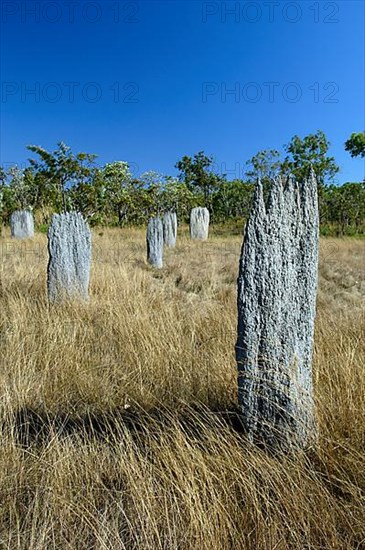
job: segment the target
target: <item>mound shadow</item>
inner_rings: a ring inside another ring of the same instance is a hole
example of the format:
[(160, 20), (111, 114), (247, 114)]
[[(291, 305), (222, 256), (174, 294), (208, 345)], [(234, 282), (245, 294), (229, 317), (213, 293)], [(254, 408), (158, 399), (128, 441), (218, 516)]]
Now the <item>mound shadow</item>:
[(186, 437), (203, 444), (207, 431), (215, 428), (220, 429), (225, 429), (240, 436), (245, 436), (245, 428), (238, 408), (224, 411), (206, 409), (199, 406), (195, 406), (179, 411), (158, 408), (150, 410), (118, 408), (107, 412), (94, 412), (81, 415), (73, 415), (62, 412), (52, 414), (43, 410), (25, 407), (18, 410), (11, 418), (7, 418), (3, 423), (3, 430), (12, 432), (16, 444), (24, 448), (28, 448), (34, 445), (46, 445), (56, 436), (60, 439), (74, 437), (86, 442), (94, 439), (111, 444), (128, 435), (139, 446), (144, 447), (147, 439), (158, 437), (162, 433), (177, 428), (183, 432)]

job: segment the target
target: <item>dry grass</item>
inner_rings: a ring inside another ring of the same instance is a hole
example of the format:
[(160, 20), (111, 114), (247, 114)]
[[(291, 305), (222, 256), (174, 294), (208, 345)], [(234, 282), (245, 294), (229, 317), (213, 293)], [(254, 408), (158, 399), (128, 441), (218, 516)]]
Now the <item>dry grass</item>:
[(144, 233), (138, 230), (109, 230), (95, 233), (90, 303), (49, 307), (46, 298), (46, 237), (38, 234), (32, 242), (14, 244), (6, 233), (0, 240), (1, 445), (0, 462), (0, 547), (32, 549), (240, 549), (365, 549), (365, 424), (364, 420), (365, 382), (363, 373), (364, 345), (364, 242), (353, 240), (322, 240), (315, 350), (315, 392), (320, 436), (316, 446), (297, 456), (272, 456), (248, 444), (219, 411), (233, 411), (236, 406), (236, 378), (234, 352), (236, 321), (236, 276), (241, 237), (214, 237), (206, 244), (191, 243), (184, 232), (175, 251), (167, 251), (164, 269), (156, 273), (145, 263)]

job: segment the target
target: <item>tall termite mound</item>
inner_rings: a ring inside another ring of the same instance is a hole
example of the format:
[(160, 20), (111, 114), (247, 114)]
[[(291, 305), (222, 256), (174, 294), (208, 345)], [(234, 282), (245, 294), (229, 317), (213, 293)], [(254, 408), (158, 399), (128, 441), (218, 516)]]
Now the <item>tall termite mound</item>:
[(196, 207), (191, 210), (190, 219), (190, 233), (191, 239), (196, 240), (207, 240), (208, 238), (210, 217), (208, 209), (204, 207)]
[(169, 211), (164, 214), (162, 222), (163, 222), (163, 233), (164, 243), (166, 247), (170, 248), (174, 248), (176, 244), (177, 230), (177, 216), (175, 212), (171, 212)]
[(53, 214), (48, 233), (48, 242), (49, 258), (47, 274), (48, 274), (48, 296), (51, 303), (64, 299), (78, 298), (87, 299), (90, 275), (91, 253), (91, 232), (89, 226), (80, 213), (70, 212), (71, 213)]
[(32, 212), (28, 210), (19, 210), (12, 213), (10, 220), (11, 236), (15, 238), (20, 239), (32, 238), (34, 235), (34, 221)]
[(274, 445), (278, 442), (305, 446), (310, 440), (314, 432), (314, 414), (312, 384), (312, 358), (318, 267), (318, 208), (316, 179), (312, 173), (308, 180), (298, 184), (291, 179), (284, 181), (279, 178), (272, 182), (268, 200), (265, 204), (261, 182), (257, 182), (251, 214), (246, 226), (240, 261), (238, 281), (238, 335), (236, 347), (236, 356), (238, 367), (238, 392), (243, 421), (250, 439)]
[(154, 217), (149, 220), (147, 228), (146, 243), (147, 241), (147, 259), (150, 264), (154, 267), (159, 268), (163, 268), (163, 247), (164, 243), (163, 230), (163, 225), (161, 219), (157, 217)]

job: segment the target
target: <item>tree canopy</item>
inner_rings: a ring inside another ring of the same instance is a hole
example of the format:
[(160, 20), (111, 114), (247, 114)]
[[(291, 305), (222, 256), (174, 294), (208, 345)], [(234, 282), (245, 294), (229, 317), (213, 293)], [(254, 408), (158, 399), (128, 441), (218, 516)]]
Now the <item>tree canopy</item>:
[(349, 139), (345, 143), (345, 150), (349, 152), (353, 158), (359, 156), (363, 159), (365, 156), (365, 132), (358, 132), (356, 133), (352, 133)]
[(339, 168), (335, 161), (334, 157), (328, 155), (330, 144), (325, 135), (320, 129), (314, 134), (310, 134), (302, 138), (296, 135), (291, 140), (284, 148), (287, 154), (282, 164), (282, 173), (293, 174), (297, 181), (301, 181), (309, 177), (311, 168), (313, 168), (318, 184), (322, 186), (329, 181), (333, 181), (334, 176), (339, 172)]
[[(207, 206), (210, 210), (213, 223), (224, 223), (230, 220), (242, 220), (249, 216), (255, 181), (259, 177), (267, 190), (273, 177), (280, 175), (287, 176), (291, 174), (299, 181), (308, 177), (312, 166), (319, 184), (319, 203), (322, 227), (336, 225), (340, 232), (361, 231), (364, 225), (365, 183), (349, 182), (341, 186), (332, 184), (334, 176), (339, 170), (334, 158), (329, 155), (330, 144), (322, 130), (304, 137), (294, 136), (284, 148), (284, 156), (278, 149), (263, 149), (245, 163), (247, 169), (242, 179), (229, 180), (225, 174), (220, 174), (215, 167), (213, 157), (201, 150), (192, 156), (183, 156), (175, 165), (178, 171), (177, 177), (149, 171), (138, 176), (132, 175), (130, 166), (126, 160), (114, 161), (98, 167), (95, 162), (96, 155), (88, 153), (75, 153), (63, 142), (58, 143), (56, 151), (50, 152), (39, 146), (31, 145), (26, 148), (37, 156), (28, 160), (29, 164), (24, 170), (12, 165), (8, 170), (0, 169), (0, 220), (7, 223), (13, 210), (26, 208), (34, 211), (41, 223), (48, 223), (52, 212), (79, 210), (92, 225), (132, 225), (145, 224), (151, 216), (159, 215), (168, 210), (175, 210), (181, 223), (188, 220), (191, 209), (196, 206)], [(363, 134), (352, 134), (346, 149), (354, 156), (363, 156)]]

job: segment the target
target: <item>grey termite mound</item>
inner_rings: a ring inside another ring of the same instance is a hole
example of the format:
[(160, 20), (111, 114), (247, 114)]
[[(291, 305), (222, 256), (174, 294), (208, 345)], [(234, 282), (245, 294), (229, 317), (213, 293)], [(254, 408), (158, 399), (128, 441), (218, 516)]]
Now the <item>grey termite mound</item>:
[(166, 212), (163, 216), (163, 221), (162, 219), (163, 227), (163, 233), (164, 245), (169, 248), (173, 248), (176, 246), (177, 228), (177, 216), (175, 212)]
[(11, 236), (15, 238), (20, 239), (32, 238), (34, 235), (34, 221), (32, 212), (28, 210), (19, 210), (12, 213), (10, 220)]
[(77, 298), (88, 299), (88, 291), (90, 276), (91, 252), (91, 232), (89, 226), (80, 213), (74, 212), (59, 214), (53, 214), (48, 233), (48, 244), (49, 258), (47, 274), (48, 276), (47, 284), (48, 290), (48, 295), (50, 302), (56, 302), (65, 299)]
[(207, 240), (208, 238), (210, 217), (208, 209), (203, 207), (196, 207), (191, 210), (190, 219), (190, 233), (191, 239), (196, 240)]
[(289, 178), (285, 183), (280, 178), (272, 182), (268, 203), (264, 202), (262, 184), (257, 182), (251, 214), (246, 226), (240, 261), (238, 281), (238, 334), (236, 348), (236, 356), (238, 368), (238, 396), (244, 424), (251, 440), (258, 440), (270, 445), (294, 445), (302, 447), (309, 443), (315, 432), (314, 411), (312, 389), (312, 357), (318, 266), (318, 207), (316, 179), (312, 173), (308, 180), (298, 184)]
[(163, 225), (161, 219), (157, 217), (154, 217), (149, 220), (147, 228), (146, 243), (147, 241), (147, 259), (150, 264), (154, 267), (159, 268), (163, 268), (163, 247), (164, 243), (163, 230)]

